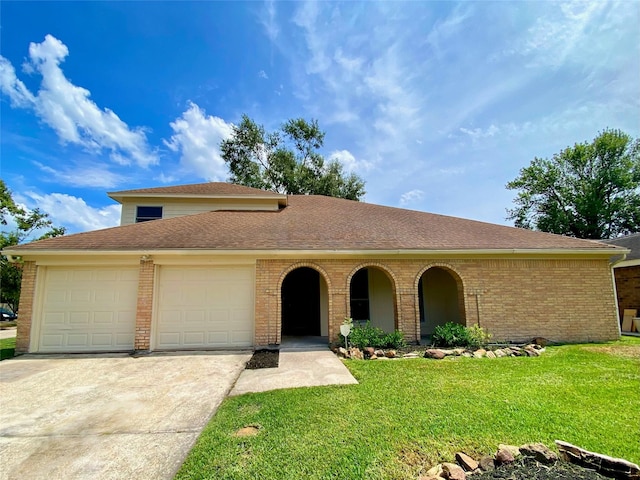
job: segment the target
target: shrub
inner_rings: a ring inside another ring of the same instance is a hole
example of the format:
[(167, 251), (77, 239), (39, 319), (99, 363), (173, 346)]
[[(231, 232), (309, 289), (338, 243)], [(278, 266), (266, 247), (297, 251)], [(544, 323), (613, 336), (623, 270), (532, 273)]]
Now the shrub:
[(451, 322), (445, 324), (436, 326), (434, 333), (432, 336), (432, 342), (434, 346), (443, 347), (466, 347), (469, 342), (469, 338), (467, 330), (463, 325)]
[[(366, 347), (381, 348), (401, 348), (406, 346), (403, 334), (398, 330), (388, 334), (381, 329), (373, 326), (367, 321), (365, 325), (353, 327), (349, 336), (349, 345), (362, 349)], [(340, 341), (343, 346), (345, 338), (340, 334)]]
[(444, 325), (437, 326), (432, 337), (432, 342), (434, 346), (443, 347), (467, 347), (476, 348), (486, 344), (490, 340), (491, 335), (476, 324), (471, 327), (466, 327), (460, 324), (449, 322)]

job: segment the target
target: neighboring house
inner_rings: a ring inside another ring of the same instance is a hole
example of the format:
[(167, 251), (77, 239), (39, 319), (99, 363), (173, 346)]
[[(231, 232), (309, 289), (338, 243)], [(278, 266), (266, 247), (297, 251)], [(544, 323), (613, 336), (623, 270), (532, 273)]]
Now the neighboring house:
[(114, 192), (108, 195), (122, 203), (122, 226), (44, 240), (5, 249), (12, 260), (24, 262), (17, 352), (62, 352), (229, 348), (278, 345), (284, 336), (308, 335), (335, 338), (345, 317), (366, 320), (387, 331), (399, 329), (411, 343), (432, 333), (437, 325), (450, 321), (486, 328), (496, 340), (523, 341), (540, 335), (554, 341), (604, 341), (620, 337), (610, 263), (628, 250), (606, 244), (451, 217), (320, 196), (284, 195), (226, 183), (201, 184)]
[(629, 249), (630, 251), (624, 260), (614, 265), (614, 272), (617, 295), (619, 313), (621, 321), (625, 309), (636, 309), (640, 315), (640, 233), (637, 233), (605, 241), (607, 243)]

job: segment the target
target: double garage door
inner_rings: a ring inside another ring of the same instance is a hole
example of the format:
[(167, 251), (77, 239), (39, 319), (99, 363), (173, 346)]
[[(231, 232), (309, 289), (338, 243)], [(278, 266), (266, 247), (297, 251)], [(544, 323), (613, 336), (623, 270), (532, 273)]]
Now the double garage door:
[[(196, 267), (158, 266), (157, 283), (153, 330), (152, 349), (189, 349), (251, 346), (253, 342), (254, 266)], [(44, 281), (41, 322), (39, 326), (38, 351), (51, 352), (127, 351), (134, 348), (138, 279), (138, 267), (91, 267), (81, 268), (47, 267)]]

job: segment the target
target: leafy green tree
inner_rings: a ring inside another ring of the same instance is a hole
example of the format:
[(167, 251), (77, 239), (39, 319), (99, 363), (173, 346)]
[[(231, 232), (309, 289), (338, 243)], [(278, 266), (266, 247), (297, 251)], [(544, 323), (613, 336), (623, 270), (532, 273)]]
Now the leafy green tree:
[[(66, 230), (62, 227), (53, 227), (52, 223), (47, 214), (37, 209), (28, 211), (14, 202), (11, 192), (7, 187), (4, 181), (0, 179), (0, 224), (2, 228), (0, 232), (0, 249), (37, 239), (41, 239), (63, 235)], [(16, 312), (18, 308), (20, 292), (21, 276), (21, 268), (19, 264), (10, 263), (5, 255), (0, 255), (0, 302), (8, 304)]]
[(316, 194), (358, 200), (364, 195), (364, 181), (354, 173), (346, 174), (341, 163), (334, 161), (327, 162), (318, 151), (323, 145), (325, 134), (320, 129), (316, 120), (309, 122), (301, 118), (288, 120), (277, 132), (266, 132), (263, 126), (257, 124), (244, 114), (240, 125), (234, 126), (231, 137), (221, 143), (222, 157), (229, 168), (232, 182), (256, 188), (290, 194)]
[(516, 226), (586, 239), (606, 239), (638, 231), (640, 227), (640, 139), (634, 139), (622, 131), (605, 129), (590, 143), (581, 143), (565, 149), (550, 159), (535, 158), (528, 167), (521, 169), (519, 176), (507, 184), (506, 188), (518, 191), (514, 209), (508, 209), (508, 218), (514, 220)]

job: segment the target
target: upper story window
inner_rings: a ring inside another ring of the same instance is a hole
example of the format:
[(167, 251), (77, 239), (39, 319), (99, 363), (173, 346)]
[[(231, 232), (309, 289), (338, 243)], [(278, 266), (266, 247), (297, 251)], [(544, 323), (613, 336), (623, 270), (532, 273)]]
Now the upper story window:
[(136, 223), (153, 220), (160, 219), (162, 218), (163, 211), (163, 207), (159, 206), (136, 206)]

